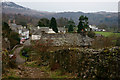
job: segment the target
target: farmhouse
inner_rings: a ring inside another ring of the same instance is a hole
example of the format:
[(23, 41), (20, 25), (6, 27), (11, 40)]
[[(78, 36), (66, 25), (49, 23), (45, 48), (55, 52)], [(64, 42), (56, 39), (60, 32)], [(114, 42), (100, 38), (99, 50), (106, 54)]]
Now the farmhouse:
[(104, 29), (100, 29), (94, 25), (89, 25), (90, 28), (94, 31), (107, 31)]

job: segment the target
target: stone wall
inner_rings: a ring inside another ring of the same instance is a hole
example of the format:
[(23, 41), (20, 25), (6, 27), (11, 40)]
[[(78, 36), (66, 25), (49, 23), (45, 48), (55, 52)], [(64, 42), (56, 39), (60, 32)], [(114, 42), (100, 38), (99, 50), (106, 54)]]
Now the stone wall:
[(55, 46), (90, 46), (92, 41), (92, 39), (87, 36), (83, 36), (77, 33), (71, 33), (61, 34), (63, 33), (50, 34), (44, 33), (43, 35), (42, 33), (41, 39), (45, 41), (48, 40), (52, 40), (52, 44)]

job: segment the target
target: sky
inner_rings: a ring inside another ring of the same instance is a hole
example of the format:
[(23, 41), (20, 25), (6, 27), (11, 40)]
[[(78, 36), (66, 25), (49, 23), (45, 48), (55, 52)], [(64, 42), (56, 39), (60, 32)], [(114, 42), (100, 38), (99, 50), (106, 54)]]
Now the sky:
[(97, 12), (101, 11), (112, 12), (117, 12), (118, 10), (118, 1), (120, 0), (3, 0), (6, 1), (11, 1), (23, 6), (29, 8), (40, 11), (56, 12), (76, 12), (80, 11), (88, 13), (89, 12)]
[(118, 2), (120, 0), (1, 0), (4, 1), (8, 1), (21, 2)]

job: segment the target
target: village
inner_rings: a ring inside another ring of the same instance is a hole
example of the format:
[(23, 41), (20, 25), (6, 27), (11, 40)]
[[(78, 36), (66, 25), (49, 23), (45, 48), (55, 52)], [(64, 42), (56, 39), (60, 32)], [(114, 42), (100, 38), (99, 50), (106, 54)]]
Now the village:
[[(79, 18), (79, 22), (76, 26), (73, 20), (69, 20), (66, 24), (68, 25), (66, 26), (59, 26), (58, 28), (56, 20), (54, 17), (51, 18), (49, 26), (47, 26), (41, 22), (39, 21), (38, 20), (38, 25), (34, 26), (19, 24), (18, 25), (15, 19), (9, 19), (8, 22), (3, 22), (3, 67), (4, 65), (3, 72), (3, 77), (6, 78), (29, 78), (76, 78), (89, 80), (102, 78), (100, 79), (108, 79), (116, 77), (115, 71), (116, 67), (118, 69), (120, 68), (116, 65), (119, 58), (120, 49), (119, 46), (119, 35), (120, 34), (111, 32), (112, 34), (106, 36), (102, 33), (110, 33), (105, 29), (103, 28), (99, 28), (99, 26), (93, 25), (88, 24), (88, 17), (81, 15)], [(42, 20), (47, 22), (47, 19), (42, 19)], [(108, 72), (111, 71), (111, 73)], [(117, 76), (119, 79), (118, 75)]]
[[(40, 40), (43, 33), (45, 33), (49, 35), (50, 34), (56, 34), (56, 31), (55, 33), (51, 28), (47, 27), (42, 26), (44, 27), (36, 26), (38, 27), (32, 27), (26, 26), (18, 25), (15, 23), (15, 19), (13, 20), (9, 20), (8, 23), (11, 29), (16, 32), (19, 33), (20, 37), (20, 44), (24, 44), (25, 41), (29, 39), (34, 41), (35, 40)], [(58, 33), (57, 34), (64, 34), (68, 33), (68, 28), (65, 28), (65, 26), (63, 27), (58, 27)], [(89, 25), (89, 28), (91, 28), (93, 32), (94, 31), (104, 32), (107, 30), (103, 29), (100, 29), (94, 25)], [(77, 32), (75, 29), (74, 32)], [(100, 34), (99, 36), (101, 36)]]
[(71, 79), (76, 80), (120, 80), (120, 27), (119, 20), (120, 16), (117, 9), (113, 8), (115, 7), (118, 8), (118, 2), (96, 2), (90, 1), (82, 2), (74, 1), (76, 0), (70, 1), (71, 0), (58, 2), (50, 1), (46, 1), (39, 2), (35, 0), (31, 0), (28, 2), (22, 1), (18, 2), (17, 0), (11, 1), (3, 0), (1, 6), (2, 14), (1, 18), (2, 30), (2, 36), (0, 42), (2, 43), (1, 60), (1, 68), (2, 75), (0, 72), (0, 79), (5, 80), (50, 80), (67, 80)]

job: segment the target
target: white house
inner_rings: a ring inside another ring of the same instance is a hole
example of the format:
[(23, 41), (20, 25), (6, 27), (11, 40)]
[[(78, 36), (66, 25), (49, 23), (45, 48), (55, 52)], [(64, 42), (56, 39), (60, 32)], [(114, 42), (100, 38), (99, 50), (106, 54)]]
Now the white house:
[(20, 29), (19, 31), (20, 37), (25, 39), (29, 39), (29, 30), (27, 29)]
[(32, 40), (40, 40), (41, 36), (42, 35), (34, 35), (36, 34), (32, 35)]
[(89, 25), (90, 28), (94, 31), (107, 31), (104, 29), (100, 29), (94, 25)]
[(20, 40), (21, 38), (20, 42), (21, 44), (24, 43), (26, 39), (29, 39), (29, 30), (25, 28), (21, 29), (18, 31), (18, 32), (20, 36)]

